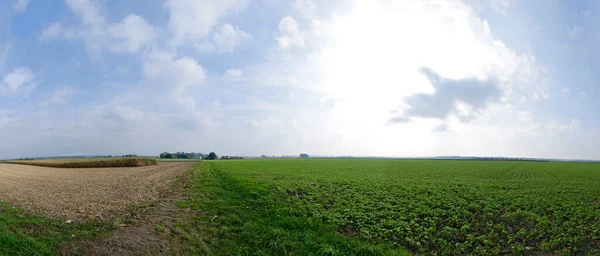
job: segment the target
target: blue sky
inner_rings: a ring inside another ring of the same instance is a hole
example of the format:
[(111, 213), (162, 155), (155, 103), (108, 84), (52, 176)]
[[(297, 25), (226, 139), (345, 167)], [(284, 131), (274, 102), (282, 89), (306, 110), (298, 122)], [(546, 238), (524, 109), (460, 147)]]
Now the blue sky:
[(209, 152), (230, 155), (292, 154), (412, 156), (459, 155), (600, 159), (598, 102), (600, 28), (600, 4), (596, 1), (525, 1), (503, 0), (451, 2), (439, 1), (428, 2), (383, 0), (324, 1), (308, 0), (281, 1), (265, 0), (167, 0), (163, 1), (13, 0), (0, 2), (0, 158), (81, 154), (141, 154), (156, 155), (164, 151)]

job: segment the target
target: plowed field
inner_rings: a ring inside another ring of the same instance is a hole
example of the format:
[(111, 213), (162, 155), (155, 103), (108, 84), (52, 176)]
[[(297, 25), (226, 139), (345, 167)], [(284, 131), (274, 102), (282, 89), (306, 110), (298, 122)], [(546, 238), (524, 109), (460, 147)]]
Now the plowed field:
[(153, 201), (159, 196), (160, 192), (171, 187), (175, 179), (191, 167), (195, 163), (160, 163), (159, 165), (142, 167), (122, 168), (108, 168), (68, 169), (31, 166), (12, 164), (0, 164), (0, 200), (42, 215), (57, 218), (73, 220), (102, 220), (123, 212), (134, 203)]

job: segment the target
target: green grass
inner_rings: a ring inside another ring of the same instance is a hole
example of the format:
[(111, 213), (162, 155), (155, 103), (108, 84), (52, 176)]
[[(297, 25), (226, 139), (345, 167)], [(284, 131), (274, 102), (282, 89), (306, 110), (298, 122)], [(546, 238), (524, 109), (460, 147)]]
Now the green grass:
[(32, 215), (27, 213), (22, 210), (13, 208), (4, 203), (0, 202), (0, 255), (56, 255), (58, 246), (66, 242), (105, 235), (111, 229), (107, 224), (97, 223), (80, 223), (74, 222), (68, 223), (63, 220), (54, 220)]
[(158, 165), (156, 159), (139, 157), (133, 157), (131, 158), (98, 159), (97, 160), (91, 159), (61, 159), (39, 160), (28, 160), (6, 161), (2, 161), (1, 163), (5, 163), (26, 165), (47, 167), (60, 168), (97, 168), (120, 167), (138, 167), (154, 165)]
[(600, 163), (565, 163), (465, 161), (427, 161), (359, 159), (281, 159), (273, 160), (212, 161), (199, 163), (193, 171), (193, 187), (190, 202), (178, 204), (194, 213), (177, 225), (191, 253), (221, 255), (382, 255), (413, 253), (449, 255), (464, 254), (490, 255), (507, 254), (547, 255), (562, 254), (595, 255), (600, 253)]

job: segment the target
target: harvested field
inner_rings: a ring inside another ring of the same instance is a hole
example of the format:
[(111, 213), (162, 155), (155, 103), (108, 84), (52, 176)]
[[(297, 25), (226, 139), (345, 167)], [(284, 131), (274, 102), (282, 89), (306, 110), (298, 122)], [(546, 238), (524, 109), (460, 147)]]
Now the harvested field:
[(131, 204), (157, 200), (162, 191), (170, 188), (177, 177), (185, 173), (194, 163), (162, 163), (153, 166), (118, 168), (92, 168), (82, 169), (54, 168), (0, 163), (0, 200), (36, 213), (51, 217), (72, 220), (105, 220), (125, 211)]
[(138, 167), (156, 165), (157, 163), (156, 159), (150, 158), (137, 157), (135, 158), (116, 158), (96, 159), (92, 158), (86, 159), (55, 159), (33, 160), (26, 160), (6, 161), (0, 162), (1, 163), (19, 164), (36, 166), (60, 168), (99, 168), (122, 167)]

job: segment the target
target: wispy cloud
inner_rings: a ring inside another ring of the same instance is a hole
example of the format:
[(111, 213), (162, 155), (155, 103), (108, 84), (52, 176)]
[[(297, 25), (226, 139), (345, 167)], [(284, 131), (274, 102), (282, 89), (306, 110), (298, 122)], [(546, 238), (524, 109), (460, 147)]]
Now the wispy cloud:
[(14, 0), (13, 4), (13, 8), (16, 13), (21, 13), (25, 12), (26, 9), (29, 4), (30, 0)]
[(582, 36), (584, 32), (584, 29), (581, 27), (577, 25), (576, 25), (572, 27), (569, 33), (569, 36), (571, 39), (572, 40), (580, 39)]

